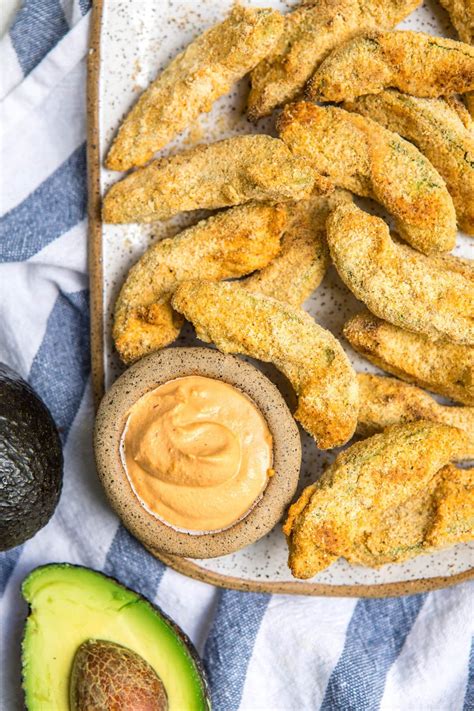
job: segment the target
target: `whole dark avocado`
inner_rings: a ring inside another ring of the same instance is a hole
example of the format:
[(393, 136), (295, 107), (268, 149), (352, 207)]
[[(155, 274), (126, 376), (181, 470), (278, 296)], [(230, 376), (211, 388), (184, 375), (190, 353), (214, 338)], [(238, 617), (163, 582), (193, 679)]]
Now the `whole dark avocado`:
[(0, 362), (0, 552), (23, 543), (30, 538), (46, 524), (52, 515), (58, 502), (62, 484), (63, 455), (59, 433), (49, 410), (27, 382), (8, 366)]

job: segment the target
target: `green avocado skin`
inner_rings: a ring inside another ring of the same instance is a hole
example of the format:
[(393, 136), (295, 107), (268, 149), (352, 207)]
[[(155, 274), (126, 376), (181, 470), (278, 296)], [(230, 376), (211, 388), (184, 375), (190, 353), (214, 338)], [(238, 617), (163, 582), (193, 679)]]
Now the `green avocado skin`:
[(0, 363), (0, 552), (21, 544), (29, 539), (47, 523), (54, 511), (59, 499), (62, 483), (63, 456), (59, 433), (50, 412), (28, 383), (9, 367)]

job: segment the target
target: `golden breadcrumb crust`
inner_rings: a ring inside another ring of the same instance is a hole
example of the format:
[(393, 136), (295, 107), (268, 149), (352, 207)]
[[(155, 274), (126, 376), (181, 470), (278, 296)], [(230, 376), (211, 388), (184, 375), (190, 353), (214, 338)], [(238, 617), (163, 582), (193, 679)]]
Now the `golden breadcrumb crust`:
[(154, 153), (168, 144), (174, 136), (190, 125), (201, 113), (209, 111), (216, 100), (229, 92), (231, 87), (269, 53), (283, 31), (284, 19), (278, 12), (268, 9), (254, 9), (236, 6), (227, 18), (198, 37), (166, 67), (143, 93), (124, 120), (113, 143), (106, 160), (106, 165), (109, 169), (122, 171), (134, 167), (143, 165), (151, 159)]
[(474, 346), (474, 284), (462, 274), (449, 268), (449, 262), (441, 263), (391, 239), (388, 226), (381, 218), (370, 215), (353, 204), (346, 204), (336, 207), (327, 220), (327, 237), (332, 259), (341, 278), (356, 297), (365, 303), (372, 313), (397, 326), (426, 335), (433, 340), (451, 340), (456, 343)]
[(341, 202), (352, 200), (350, 193), (337, 189), (332, 195), (326, 196), (313, 195), (309, 199), (287, 204), (288, 224), (282, 236), (282, 248), (277, 257), (265, 268), (242, 281), (242, 285), (251, 291), (261, 293), (294, 306), (301, 306), (304, 302), (319, 285), (324, 277), (330, 261), (326, 235), (326, 220), (331, 210)]
[(316, 2), (305, 2), (298, 5), (294, 11), (285, 15), (284, 30), (272, 51), (256, 67), (251, 74), (251, 89), (248, 101), (248, 116), (253, 121), (270, 114), (275, 107), (296, 97), (323, 59), (339, 44), (364, 30), (377, 29), (391, 29), (420, 5), (420, 0), (320, 0)]
[(404, 239), (417, 249), (426, 253), (451, 250), (455, 246), (456, 234), (456, 217), (453, 203), (441, 176), (415, 146), (371, 119), (333, 107), (320, 107), (305, 101), (286, 106), (278, 121), (278, 128), (281, 137), (295, 155), (304, 156), (318, 172), (329, 177), (338, 187), (346, 188), (358, 195), (375, 198), (395, 217), (398, 230)]
[(376, 95), (361, 96), (352, 103), (346, 101), (344, 108), (355, 111), (376, 121), (388, 129), (401, 135), (416, 145), (423, 155), (427, 157), (445, 181), (455, 207), (459, 228), (469, 234), (474, 234), (474, 132), (469, 120), (462, 116), (462, 109), (455, 103), (449, 103), (442, 99), (426, 99), (409, 96), (394, 90), (388, 90)]
[[(449, 14), (451, 21), (458, 34), (460, 39), (467, 44), (474, 45), (474, 0), (440, 0), (441, 4)], [(474, 92), (469, 92), (464, 97), (468, 109), (472, 117), (474, 117)]]
[(399, 506), (384, 512), (377, 527), (366, 532), (354, 546), (350, 556), (351, 562), (374, 567), (393, 562), (402, 562), (415, 556), (459, 543), (471, 541), (474, 537), (474, 469), (461, 469), (449, 464), (438, 471), (425, 488), (419, 490)]
[(471, 541), (474, 537), (474, 468), (466, 469), (458, 469), (452, 465), (448, 465), (441, 470), (438, 477), (439, 482), (434, 493), (433, 508), (430, 529), (426, 532), (425, 544), (429, 548), (437, 548), (458, 543)]
[(105, 222), (119, 223), (148, 222), (167, 219), (180, 212), (202, 209), (214, 209), (241, 204), (252, 200), (261, 201), (293, 201), (308, 197), (316, 186), (324, 192), (331, 190), (327, 179), (317, 177), (304, 159), (293, 156), (281, 140), (264, 135), (243, 135), (205, 145), (201, 145), (189, 150), (151, 163), (145, 167), (137, 170), (112, 186), (105, 197), (103, 207), (103, 218)]
[(442, 267), (451, 271), (462, 275), (466, 279), (474, 283), (474, 260), (457, 256), (449, 253), (444, 254), (430, 255), (430, 261)]
[(115, 307), (113, 334), (116, 347), (123, 361), (130, 363), (173, 342), (179, 333), (183, 320), (171, 307), (170, 299), (179, 282), (186, 279), (197, 278), (212, 280), (242, 276), (266, 266), (278, 253), (280, 246), (280, 236), (286, 223), (286, 208), (255, 203), (244, 204), (203, 220), (172, 238), (163, 240), (150, 247), (130, 270), (119, 294)]
[[(416, 422), (388, 427), (384, 432), (354, 444), (339, 455), (317, 482), (304, 491), (301, 499), (291, 506), (284, 527), (289, 547), (289, 567), (296, 578), (310, 578), (341, 556), (350, 561), (375, 566), (388, 562), (397, 562), (424, 552), (425, 535), (429, 539), (429, 532), (419, 525), (419, 516), (410, 510), (413, 498), (423, 493), (442, 468), (455, 458), (466, 445), (464, 432), (452, 427), (422, 420)], [(389, 540), (384, 539), (385, 523), (390, 516)], [(413, 546), (413, 528), (419, 533), (419, 542)], [(411, 515), (403, 516), (403, 507), (407, 503)], [(444, 545), (443, 537), (438, 537), (436, 545)], [(459, 538), (465, 540), (465, 531)]]
[(386, 88), (396, 88), (403, 92), (414, 96), (435, 98), (474, 90), (474, 48), (463, 42), (412, 31), (395, 31), (391, 32), (372, 32), (357, 36), (334, 50), (318, 69), (308, 84), (306, 94), (311, 100), (337, 102), (352, 100), (365, 94), (376, 94)]
[(434, 342), (424, 335), (413, 333), (388, 323), (366, 311), (353, 316), (344, 326), (344, 335), (354, 349), (378, 367), (409, 382), (467, 405), (474, 406), (474, 347), (445, 342)]
[(446, 10), (450, 16), (451, 21), (459, 36), (462, 41), (469, 44), (474, 44), (474, 0), (440, 0), (441, 4)]
[(356, 433), (365, 437), (381, 431), (390, 425), (405, 423), (422, 419), (446, 424), (464, 430), (468, 438), (467, 448), (459, 453), (459, 460), (474, 459), (474, 408), (470, 407), (441, 405), (431, 396), (423, 390), (413, 385), (408, 384), (396, 378), (371, 374), (359, 373), (358, 378), (360, 406)]
[[(474, 129), (474, 121), (472, 116), (467, 107), (465, 101), (467, 96), (468, 95), (464, 96), (464, 102), (461, 97), (457, 96), (448, 96), (444, 97), (445, 102), (449, 105), (452, 110), (456, 112), (459, 118), (465, 127), (473, 131)], [(474, 94), (470, 92), (469, 96), (474, 96)]]
[(271, 362), (288, 378), (298, 397), (298, 406), (294, 416), (315, 439), (320, 448), (331, 448), (345, 443), (355, 431), (358, 405), (358, 392), (356, 375), (340, 344), (332, 334), (321, 327), (304, 311), (266, 296), (252, 293), (237, 283), (190, 281), (181, 283), (174, 295), (171, 305), (195, 325), (198, 338), (213, 343), (223, 352), (247, 355), (266, 362)]

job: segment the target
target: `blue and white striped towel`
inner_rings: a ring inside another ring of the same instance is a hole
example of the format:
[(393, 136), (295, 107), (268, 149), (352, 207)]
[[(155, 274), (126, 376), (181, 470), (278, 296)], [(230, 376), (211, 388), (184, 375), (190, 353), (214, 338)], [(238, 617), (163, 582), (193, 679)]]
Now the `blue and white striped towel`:
[(34, 539), (0, 557), (1, 659), (3, 684), (0, 708), (4, 711), (21, 709), (19, 646), (25, 610), (18, 588), (23, 578), (35, 566), (51, 561), (69, 561), (105, 571), (155, 601), (187, 631), (203, 656), (209, 674), (215, 711), (301, 711), (320, 708), (326, 711), (450, 711), (474, 709), (473, 589), (467, 583), (452, 589), (399, 599), (371, 600), (309, 598), (224, 591), (182, 577), (151, 557), (119, 524), (106, 503), (95, 474), (91, 446), (92, 409), (89, 358), (88, 287), (86, 260), (85, 116), (85, 68), (90, 0), (24, 0), (23, 7), (0, 45), (2, 107), (1, 126), (0, 311), (0, 358), (25, 376), (48, 404), (61, 430), (65, 455), (65, 480), (61, 500), (53, 519)]

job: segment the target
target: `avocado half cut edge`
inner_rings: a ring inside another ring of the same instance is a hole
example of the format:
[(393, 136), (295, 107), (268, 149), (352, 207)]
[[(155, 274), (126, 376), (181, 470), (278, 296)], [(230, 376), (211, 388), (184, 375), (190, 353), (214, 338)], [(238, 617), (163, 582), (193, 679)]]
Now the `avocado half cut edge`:
[(51, 564), (34, 569), (23, 582), (22, 593), (30, 608), (26, 623), (22, 646), (23, 687), (28, 711), (69, 711), (69, 692), (71, 672), (77, 650), (86, 640), (97, 639), (113, 642), (137, 654), (151, 666), (163, 684), (167, 696), (169, 711), (208, 711), (210, 707), (207, 684), (201, 662), (193, 645), (181, 629), (146, 599), (107, 576), (87, 568), (66, 564)]

